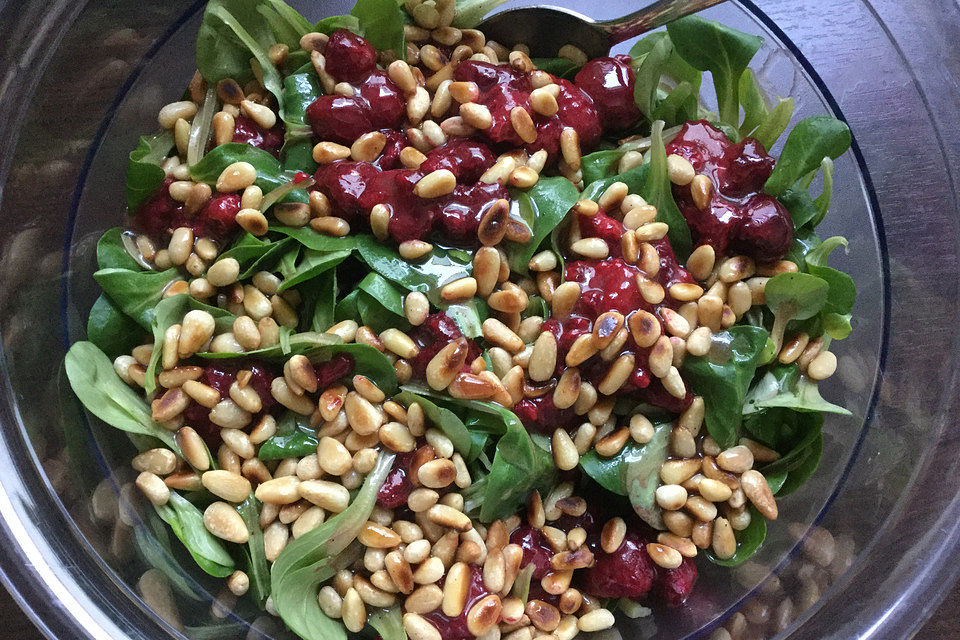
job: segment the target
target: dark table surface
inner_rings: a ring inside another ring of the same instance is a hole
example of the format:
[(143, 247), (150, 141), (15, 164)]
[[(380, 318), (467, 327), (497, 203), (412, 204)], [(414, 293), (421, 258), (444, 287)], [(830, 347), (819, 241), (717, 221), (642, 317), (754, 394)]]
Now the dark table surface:
[[(918, 640), (960, 640), (960, 591), (960, 585), (957, 585), (927, 625), (914, 637)], [(0, 588), (0, 619), (4, 627), (3, 637), (15, 640), (44, 640), (42, 636), (5, 590)]]

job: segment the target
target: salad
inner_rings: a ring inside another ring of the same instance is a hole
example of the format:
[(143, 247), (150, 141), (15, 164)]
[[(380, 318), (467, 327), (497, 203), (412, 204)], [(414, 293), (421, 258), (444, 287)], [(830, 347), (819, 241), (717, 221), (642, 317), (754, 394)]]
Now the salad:
[[(698, 563), (738, 566), (758, 551), (781, 501), (815, 473), (821, 454), (824, 415), (849, 413), (821, 396), (817, 385), (837, 369), (832, 342), (847, 337), (857, 289), (849, 276), (826, 263), (845, 238), (820, 239), (815, 230), (831, 206), (834, 161), (852, 142), (846, 124), (823, 115), (800, 120), (786, 136), (777, 159), (769, 153), (792, 122), (793, 99), (770, 104), (748, 66), (763, 40), (693, 15), (637, 41), (628, 55), (591, 59), (569, 44), (554, 59), (531, 58), (524, 43), (495, 43), (474, 27), (499, 0), (359, 0), (350, 14), (310, 22), (280, 0), (213, 0), (206, 8), (197, 41), (197, 71), (181, 99), (160, 109), (158, 133), (142, 136), (126, 171), (127, 222), (104, 233), (96, 248), (101, 295), (90, 310), (87, 339), (71, 346), (64, 365), (74, 392), (92, 414), (131, 437), (136, 485), (151, 506), (145, 522), (173, 555), (195, 565), (232, 595), (231, 606), (265, 610), (304, 640), (344, 638), (370, 627), (385, 640), (564, 639), (614, 626), (616, 613), (637, 617), (682, 605), (697, 583)], [(178, 588), (177, 569), (157, 562)]]

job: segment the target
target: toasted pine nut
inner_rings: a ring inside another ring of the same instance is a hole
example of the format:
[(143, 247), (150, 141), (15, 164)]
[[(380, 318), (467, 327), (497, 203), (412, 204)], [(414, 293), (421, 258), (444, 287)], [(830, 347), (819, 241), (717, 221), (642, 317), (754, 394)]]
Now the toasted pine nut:
[(219, 176), (216, 183), (217, 191), (222, 193), (229, 192), (241, 191), (252, 185), (256, 179), (257, 175), (257, 171), (249, 162), (233, 162), (223, 170)]
[(709, 204), (713, 189), (712, 183), (709, 177), (703, 174), (699, 174), (694, 177), (690, 183), (691, 197), (696, 207), (702, 210), (706, 209)]
[(239, 544), (246, 544), (249, 538), (249, 532), (242, 518), (234, 507), (224, 502), (215, 502), (207, 507), (203, 515), (203, 521), (206, 529), (215, 536), (225, 540)]
[(667, 166), (669, 179), (674, 184), (681, 186), (689, 185), (694, 179), (696, 173), (691, 163), (686, 159), (676, 154), (671, 154), (667, 156)]
[(529, 113), (525, 108), (519, 106), (513, 108), (510, 113), (510, 117), (512, 125), (515, 131), (525, 143), (531, 144), (537, 140), (537, 130), (532, 118)]
[(837, 359), (835, 353), (828, 351), (823, 351), (816, 356), (809, 364), (807, 368), (807, 375), (813, 380), (817, 381), (826, 379), (833, 375), (837, 368)]

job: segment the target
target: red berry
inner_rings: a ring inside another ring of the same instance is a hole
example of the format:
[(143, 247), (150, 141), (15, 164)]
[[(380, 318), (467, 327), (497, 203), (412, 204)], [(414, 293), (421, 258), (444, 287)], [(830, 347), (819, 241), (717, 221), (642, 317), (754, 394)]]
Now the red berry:
[(211, 237), (216, 240), (220, 240), (237, 227), (236, 216), (241, 207), (241, 199), (239, 195), (232, 194), (214, 197), (210, 200), (192, 220), (192, 226), (196, 236), (202, 236)]
[(523, 551), (523, 559), (520, 566), (526, 566), (530, 564), (534, 565), (533, 578), (538, 581), (551, 570), (551, 560), (554, 554), (544, 535), (540, 530), (528, 525), (522, 525), (513, 531), (510, 536), (510, 543), (519, 545)]
[(478, 244), (477, 233), (481, 218), (498, 199), (510, 199), (509, 191), (501, 185), (480, 183), (469, 186), (457, 186), (452, 193), (434, 203), (430, 208), (435, 229), (444, 239), (460, 246), (474, 246)]
[(634, 123), (641, 115), (634, 98), (634, 86), (635, 74), (629, 63), (631, 58), (625, 56), (595, 58), (590, 61), (575, 76), (575, 84), (590, 95), (605, 127), (612, 129), (625, 129)]
[(370, 74), (359, 87), (360, 96), (369, 104), (369, 117), (374, 129), (393, 129), (399, 125), (406, 113), (406, 102), (398, 86), (390, 79), (385, 71), (377, 70)]
[(334, 213), (352, 222), (358, 218), (364, 209), (360, 202), (361, 196), (365, 194), (368, 184), (372, 182), (375, 176), (379, 174), (379, 170), (373, 164), (358, 162), (337, 162), (327, 165), (320, 166), (313, 176), (316, 182), (316, 188), (328, 196), (334, 206)]
[(345, 29), (339, 29), (330, 35), (324, 54), (326, 61), (326, 70), (338, 81), (354, 83), (361, 81), (376, 67), (376, 51), (372, 45), (361, 37)]
[(476, 83), (481, 93), (485, 92), (496, 86), (501, 85), (513, 91), (530, 92), (531, 88), (528, 76), (506, 65), (494, 65), (489, 63), (470, 60), (466, 60), (457, 65), (454, 71), (454, 77), (456, 81)]
[(614, 553), (609, 554), (598, 548), (595, 554), (595, 565), (584, 572), (581, 578), (583, 591), (600, 598), (628, 598), (636, 600), (643, 598), (652, 588), (657, 577), (657, 567), (646, 552), (644, 540), (635, 532), (628, 532), (620, 546)]
[(318, 388), (325, 389), (341, 379), (349, 375), (354, 369), (354, 358), (348, 354), (341, 353), (333, 356), (329, 361), (317, 364), (314, 368), (318, 379)]
[(363, 98), (349, 97), (334, 95), (326, 95), (320, 97), (306, 108), (306, 117), (316, 137), (324, 141), (330, 141), (350, 145), (360, 136), (373, 130), (369, 105)]
[(741, 143), (732, 146), (728, 149), (717, 168), (716, 174), (718, 189), (723, 195), (732, 198), (739, 198), (755, 193), (761, 192), (766, 181), (772, 173), (776, 161), (767, 154), (762, 145), (756, 140), (752, 138), (746, 138)]
[(665, 599), (669, 606), (676, 607), (681, 606), (692, 591), (698, 576), (698, 572), (695, 562), (690, 558), (684, 558), (680, 566), (675, 569), (669, 570), (661, 569), (656, 592)]
[(723, 133), (705, 121), (687, 122), (679, 134), (667, 147), (667, 154), (675, 153), (689, 160), (697, 172), (709, 176), (713, 189), (708, 206), (702, 210), (694, 204), (688, 188), (674, 187), (673, 194), (692, 232), (696, 244), (710, 244), (720, 256), (733, 252), (745, 254), (759, 262), (771, 262), (781, 259), (790, 248), (793, 236), (793, 225), (788, 212), (776, 199), (762, 193), (763, 186), (773, 169), (774, 161), (756, 140), (748, 138), (737, 144), (732, 143)]
[(482, 143), (461, 138), (455, 138), (429, 152), (419, 170), (425, 174), (441, 169), (447, 169), (454, 173), (460, 184), (474, 183), (478, 181), (483, 173), (495, 163), (496, 157), (488, 147)]
[(602, 133), (601, 119), (591, 97), (577, 86), (567, 80), (559, 79), (555, 82), (562, 88), (557, 98), (559, 108), (558, 115), (564, 126), (571, 127), (577, 131), (581, 147), (585, 152), (597, 144)]
[(414, 488), (413, 482), (409, 479), (408, 470), (413, 457), (413, 452), (399, 453), (394, 460), (393, 465), (378, 493), (377, 502), (382, 508), (393, 509), (406, 505), (408, 499)]
[(774, 197), (764, 194), (758, 194), (749, 200), (742, 210), (742, 217), (739, 224), (734, 231), (730, 246), (731, 250), (751, 256), (758, 262), (765, 263), (777, 261), (785, 255), (791, 246), (794, 228), (789, 213)]
[(243, 115), (235, 117), (235, 127), (232, 142), (237, 143), (245, 143), (264, 150), (277, 157), (283, 145), (285, 128), (281, 120), (271, 130), (264, 129), (252, 119)]

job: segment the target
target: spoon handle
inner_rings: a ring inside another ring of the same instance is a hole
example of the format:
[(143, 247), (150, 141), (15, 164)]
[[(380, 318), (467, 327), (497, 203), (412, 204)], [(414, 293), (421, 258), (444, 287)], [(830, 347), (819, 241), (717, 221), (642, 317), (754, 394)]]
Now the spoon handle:
[(596, 25), (606, 32), (612, 44), (616, 44), (657, 28), (677, 19), (721, 3), (726, 0), (658, 0), (642, 9), (623, 17), (611, 20), (597, 22)]

